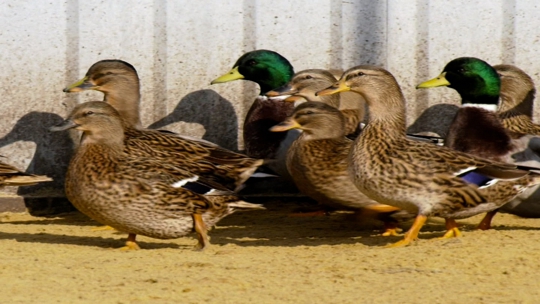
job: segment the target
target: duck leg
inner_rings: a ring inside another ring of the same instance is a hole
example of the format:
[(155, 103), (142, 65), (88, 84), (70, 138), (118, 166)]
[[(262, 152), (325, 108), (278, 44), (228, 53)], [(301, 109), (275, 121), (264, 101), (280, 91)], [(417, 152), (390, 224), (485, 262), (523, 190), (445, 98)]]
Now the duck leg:
[(427, 219), (427, 216), (423, 215), (418, 215), (415, 219), (413, 224), (410, 229), (409, 229), (405, 235), (404, 239), (393, 244), (391, 244), (387, 246), (388, 248), (403, 247), (408, 245), (413, 241), (417, 239), (420, 230), (425, 223)]
[(399, 232), (401, 232), (402, 228), (401, 230), (398, 226), (398, 222), (397, 221), (387, 220), (389, 221), (384, 221), (384, 230), (382, 234), (382, 236), (398, 236)]
[(128, 238), (126, 242), (124, 247), (121, 247), (120, 250), (136, 250), (140, 249), (140, 248), (136, 242), (136, 234), (130, 233), (129, 232)]
[(493, 217), (497, 214), (498, 210), (498, 208), (487, 213), (477, 227), (477, 229), (484, 230), (492, 229), (491, 228), (491, 224)]
[(461, 237), (462, 235), (461, 231), (458, 228), (457, 222), (453, 219), (445, 219), (446, 229), (447, 230), (446, 233), (440, 238), (443, 239), (455, 237)]
[(197, 234), (198, 244), (196, 245), (196, 249), (198, 250), (202, 250), (204, 249), (210, 244), (208, 239), (206, 226), (204, 222), (201, 214), (193, 214), (194, 227)]

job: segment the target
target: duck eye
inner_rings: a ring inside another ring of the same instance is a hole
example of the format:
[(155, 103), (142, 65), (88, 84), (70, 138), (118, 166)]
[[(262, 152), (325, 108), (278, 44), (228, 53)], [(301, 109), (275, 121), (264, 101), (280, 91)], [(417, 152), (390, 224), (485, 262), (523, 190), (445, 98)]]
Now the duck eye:
[(94, 112), (92, 111), (88, 111), (83, 114), (84, 116), (88, 116), (94, 114)]
[(310, 75), (307, 75), (306, 74), (305, 79), (311, 79), (314, 78)]
[(466, 70), (465, 68), (459, 68), (457, 71), (458, 73), (463, 74), (467, 71)]
[(104, 74), (106, 75), (110, 75), (114, 74), (110, 71), (109, 71)]
[(310, 115), (315, 113), (314, 112), (310, 110), (309, 110), (305, 112), (306, 115)]
[(358, 72), (356, 75), (358, 77), (363, 76), (366, 74), (362, 72)]
[(250, 60), (246, 63), (250, 66), (253, 66), (257, 64), (258, 63), (254, 60)]

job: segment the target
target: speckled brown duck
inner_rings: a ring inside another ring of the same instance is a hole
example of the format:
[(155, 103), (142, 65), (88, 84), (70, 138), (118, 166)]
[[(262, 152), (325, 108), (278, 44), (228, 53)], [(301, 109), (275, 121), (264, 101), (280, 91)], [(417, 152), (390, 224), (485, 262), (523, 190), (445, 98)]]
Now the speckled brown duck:
[(65, 92), (79, 92), (85, 90), (95, 90), (105, 93), (104, 101), (113, 106), (120, 114), (126, 126), (124, 139), (126, 152), (132, 155), (145, 156), (172, 163), (192, 173), (213, 181), (217, 184), (221, 184), (225, 189), (236, 191), (240, 189), (243, 184), (264, 161), (260, 159), (255, 159), (227, 150), (209, 142), (168, 132), (140, 128), (139, 110), (140, 96), (139, 79), (135, 68), (129, 63), (119, 60), (102, 60), (92, 65), (86, 74), (84, 78), (64, 89)]
[(162, 239), (178, 238), (195, 230), (199, 241), (197, 247), (202, 249), (209, 244), (207, 230), (225, 216), (239, 209), (262, 209), (262, 206), (248, 203), (229, 197), (219, 202), (182, 187), (189, 182), (202, 182), (202, 178), (166, 162), (153, 158), (126, 153), (125, 142), (125, 124), (117, 111), (106, 103), (97, 101), (86, 103), (76, 106), (66, 120), (50, 130), (57, 131), (73, 128), (83, 132), (83, 137), (80, 145), (70, 163), (66, 177), (65, 191), (68, 198), (78, 210), (99, 222), (129, 234), (125, 249), (139, 249), (135, 239), (137, 234)]
[[(510, 129), (505, 127), (505, 120), (507, 125), (517, 121), (513, 118), (523, 117), (518, 121), (523, 121), (524, 115), (515, 116), (511, 113), (518, 113), (512, 103), (517, 106), (513, 100), (522, 99), (524, 95), (516, 94), (515, 85), (509, 85), (511, 81), (507, 75), (503, 92), (502, 82), (498, 72), (486, 62), (480, 59), (471, 57), (464, 57), (455, 59), (448, 63), (438, 77), (418, 85), (419, 88), (427, 88), (441, 86), (447, 86), (454, 89), (460, 94), (462, 107), (457, 112), (451, 124), (444, 144), (453, 149), (498, 161), (518, 163), (530, 166), (540, 167), (540, 149), (535, 148), (535, 141), (540, 141), (536, 136), (520, 132), (514, 132), (518, 129), (517, 125)], [(479, 229), (489, 229), (493, 218), (497, 210), (488, 213), (479, 225)], [(508, 69), (503, 69), (503, 73), (509, 74)], [(511, 209), (506, 208), (507, 211), (513, 213)], [(501, 119), (505, 115), (508, 119)]]
[[(406, 246), (416, 239), (420, 230), (428, 216), (438, 216), (447, 219), (465, 218), (500, 207), (529, 187), (540, 183), (540, 175), (511, 164), (492, 161), (447, 148), (413, 140), (407, 139), (405, 131), (405, 99), (394, 76), (384, 69), (372, 66), (357, 66), (346, 71), (339, 81), (331, 87), (318, 93), (324, 95), (347, 91), (352, 91), (362, 95), (369, 108), (370, 114), (369, 122), (355, 141), (349, 157), (350, 170), (355, 185), (368, 197), (380, 203), (397, 207), (417, 214), (414, 224), (405, 235), (404, 239), (392, 246)], [(453, 221), (449, 220), (445, 237), (460, 236), (459, 230)]]
[(363, 121), (365, 112), (364, 111), (365, 105), (361, 97), (356, 94), (355, 108), (343, 108), (341, 105), (341, 94), (336, 94), (328, 96), (316, 96), (315, 93), (331, 85), (337, 81), (333, 74), (326, 70), (318, 69), (308, 69), (296, 73), (291, 80), (285, 85), (267, 92), (266, 95), (270, 97), (283, 96), (290, 96), (283, 100), (287, 102), (310, 101), (322, 102), (340, 110), (345, 119), (345, 135), (357, 135), (360, 130), (360, 122)]
[(41, 182), (45, 182), (52, 181), (52, 179), (46, 176), (30, 174), (21, 171), (13, 166), (0, 161), (0, 188), (7, 186), (24, 186), (33, 185)]
[(534, 83), (531, 77), (522, 70), (513, 65), (501, 64), (492, 67), (497, 71), (501, 81), (500, 100), (497, 112), (505, 128), (513, 132), (520, 134), (540, 135), (540, 125), (536, 124), (532, 121), (532, 109), (536, 91)]
[(305, 102), (296, 107), (291, 116), (281, 123), (270, 129), (275, 132), (281, 132), (295, 128), (302, 130), (301, 134), (290, 147), (287, 154), (287, 168), (300, 191), (314, 199), (323, 205), (339, 210), (349, 210), (360, 211), (368, 209), (377, 211), (377, 217), (385, 223), (385, 231), (382, 235), (396, 235), (396, 229), (397, 219), (414, 218), (403, 212), (396, 213), (397, 208), (379, 204), (365, 196), (354, 184), (348, 172), (348, 157), (353, 142), (345, 136), (345, 120), (341, 111), (330, 105), (320, 102)]

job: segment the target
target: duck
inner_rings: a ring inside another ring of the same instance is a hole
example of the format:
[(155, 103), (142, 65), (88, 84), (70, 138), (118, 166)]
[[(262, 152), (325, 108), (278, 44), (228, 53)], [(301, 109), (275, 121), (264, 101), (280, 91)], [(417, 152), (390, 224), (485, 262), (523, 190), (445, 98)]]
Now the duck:
[(346, 122), (345, 125), (345, 134), (349, 136), (354, 136), (358, 134), (360, 130), (360, 124), (364, 118), (365, 112), (364, 110), (365, 106), (359, 95), (351, 95), (359, 99), (354, 101), (355, 107), (342, 107), (341, 100), (343, 94), (339, 94), (327, 96), (316, 96), (315, 93), (333, 84), (338, 80), (330, 71), (321, 69), (308, 69), (296, 73), (288, 83), (280, 87), (267, 92), (266, 96), (270, 97), (285, 96), (284, 102), (294, 102), (298, 103), (308, 101), (315, 101), (322, 102), (341, 110)]
[(382, 204), (393, 206), (416, 214), (415, 221), (402, 240), (388, 247), (400, 247), (409, 245), (418, 238), (419, 232), (429, 216), (437, 216), (447, 219), (447, 230), (443, 238), (462, 236), (454, 219), (464, 218), (495, 209), (509, 201), (527, 188), (540, 183), (540, 175), (534, 171), (517, 165), (490, 160), (448, 148), (406, 138), (405, 107), (405, 99), (400, 87), (393, 75), (381, 67), (366, 65), (360, 65), (347, 70), (336, 84), (316, 93), (322, 96), (347, 91), (351, 91), (362, 95), (367, 104), (370, 113), (369, 122), (356, 139), (349, 154), (349, 171), (356, 187), (368, 197)]
[(37, 175), (26, 173), (9, 164), (0, 161), (0, 189), (6, 186), (27, 186), (32, 185), (43, 182), (49, 182), (54, 180), (47, 176), (41, 175)]
[[(506, 87), (507, 91), (503, 93), (501, 88), (502, 82), (496, 70), (486, 62), (478, 58), (470, 57), (460, 57), (449, 62), (438, 77), (419, 84), (417, 88), (427, 88), (441, 86), (447, 86), (454, 89), (460, 94), (462, 106), (456, 114), (451, 124), (444, 144), (453, 149), (498, 161), (515, 162), (531, 166), (540, 167), (540, 149), (535, 152), (533, 142), (540, 139), (533, 135), (513, 131), (505, 127), (501, 116), (513, 116), (508, 113), (516, 113), (508, 103), (513, 101), (508, 97), (517, 95)], [(493, 210), (487, 214), (477, 227), (483, 230), (490, 229), (493, 218), (499, 210)], [(502, 105), (503, 110), (499, 110)]]
[[(167, 131), (147, 129), (140, 127), (140, 86), (139, 79), (136, 69), (130, 63), (117, 59), (109, 59), (99, 61), (93, 64), (82, 79), (66, 87), (63, 91), (68, 93), (89, 90), (96, 90), (104, 93), (104, 101), (114, 107), (120, 114), (125, 125), (124, 146), (128, 154), (150, 157), (175, 164), (181, 168), (212, 181), (215, 188), (224, 190), (239, 191), (244, 187), (244, 182), (254, 174), (256, 169), (264, 163), (264, 159), (256, 159), (223, 148), (205, 140), (184, 136)], [(258, 175), (266, 177), (270, 175)]]
[(257, 83), (260, 88), (260, 93), (250, 107), (244, 120), (243, 127), (244, 152), (251, 157), (261, 159), (273, 159), (274, 162), (267, 165), (281, 177), (289, 178), (285, 165), (286, 150), (298, 135), (298, 132), (285, 132), (277, 133), (268, 131), (271, 127), (285, 120), (292, 112), (295, 104), (282, 102), (279, 98), (269, 98), (264, 95), (269, 91), (284, 85), (291, 80), (294, 74), (293, 66), (284, 56), (274, 51), (262, 49), (245, 53), (236, 61), (230, 71), (211, 81), (211, 85), (224, 83), (236, 80), (245, 80)]
[(140, 249), (135, 236), (140, 235), (161, 239), (171, 239), (185, 236), (194, 230), (197, 234), (197, 249), (205, 249), (209, 244), (207, 231), (222, 218), (238, 210), (251, 210), (264, 209), (261, 205), (244, 202), (234, 196), (218, 201), (183, 187), (190, 182), (198, 182), (203, 178), (169, 163), (150, 157), (126, 153), (125, 124), (121, 114), (110, 105), (101, 101), (91, 101), (76, 106), (62, 123), (51, 128), (51, 132), (73, 129), (84, 132), (80, 145), (71, 159), (66, 175), (65, 188), (66, 196), (77, 209), (94, 220), (129, 234), (123, 250)]
[(520, 134), (525, 134), (540, 135), (540, 125), (536, 124), (532, 121), (532, 108), (536, 91), (534, 83), (531, 77), (521, 69), (513, 65), (505, 64), (492, 66), (497, 72), (501, 80), (500, 101), (497, 111), (499, 117), (502, 121), (503, 126), (508, 130)]
[(305, 102), (296, 107), (293, 113), (284, 121), (271, 128), (271, 132), (283, 132), (295, 128), (303, 131), (300, 135), (292, 144), (287, 153), (287, 168), (299, 190), (304, 194), (314, 199), (321, 204), (337, 210), (351, 210), (359, 212), (366, 210), (374, 211), (378, 218), (383, 221), (385, 227), (383, 235), (397, 235), (397, 219), (407, 219), (409, 214), (399, 213), (397, 208), (380, 204), (370, 199), (357, 189), (348, 173), (348, 156), (353, 142), (346, 135), (345, 127), (346, 121), (342, 112), (335, 107), (322, 102)]

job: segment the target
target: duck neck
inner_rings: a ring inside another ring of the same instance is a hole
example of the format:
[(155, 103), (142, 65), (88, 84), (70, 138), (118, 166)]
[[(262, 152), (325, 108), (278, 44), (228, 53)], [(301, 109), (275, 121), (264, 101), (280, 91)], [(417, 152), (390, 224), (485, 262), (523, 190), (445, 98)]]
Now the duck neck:
[(95, 146), (99, 146), (103, 150), (107, 151), (108, 154), (113, 155), (120, 155), (123, 151), (125, 146), (124, 143), (124, 132), (122, 128), (117, 126), (109, 128), (106, 126), (96, 131), (85, 131), (82, 138), (81, 143), (81, 147), (89, 148)]
[(113, 90), (105, 92), (104, 101), (108, 103), (116, 109), (124, 120), (131, 126), (139, 129), (143, 127), (140, 120), (140, 99), (139, 82), (128, 85), (119, 86), (118, 89)]
[(467, 107), (467, 106), (476, 107), (482, 108), (491, 111), (497, 111), (497, 110), (499, 103), (499, 95), (491, 96), (493, 95), (484, 95), (482, 96), (474, 96), (476, 97), (472, 98), (469, 96), (462, 96), (462, 106)]
[(396, 86), (390, 90), (372, 90), (362, 94), (369, 107), (369, 122), (367, 127), (380, 129), (385, 134), (384, 138), (387, 139), (400, 138), (405, 137), (406, 133), (405, 104), (405, 100), (403, 95), (396, 83)]
[(292, 66), (288, 65), (284, 65), (277, 67), (270, 67), (266, 72), (264, 76), (253, 80), (255, 82), (260, 85), (260, 95), (263, 95), (272, 90), (280, 87), (288, 83), (292, 79), (294, 72)]

